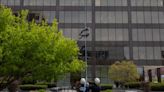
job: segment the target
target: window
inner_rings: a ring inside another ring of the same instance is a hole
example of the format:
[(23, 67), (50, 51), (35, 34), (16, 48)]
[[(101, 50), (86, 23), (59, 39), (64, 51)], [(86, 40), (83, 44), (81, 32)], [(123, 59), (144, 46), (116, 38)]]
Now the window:
[(151, 12), (147, 11), (143, 12), (139, 11), (140, 12), (132, 12), (132, 23), (164, 23), (164, 13), (162, 12), (157, 12), (153, 11)]
[(132, 32), (133, 41), (158, 41), (163, 40), (163, 38), (164, 34), (162, 30), (164, 29), (133, 29)]
[(163, 41), (164, 41), (164, 29), (160, 29), (160, 40)]
[(48, 23), (52, 23), (54, 19), (56, 14), (55, 11), (43, 11), (43, 16)]
[(96, 41), (128, 41), (129, 40), (128, 33), (128, 29), (96, 29)]
[(82, 11), (64, 11), (66, 12), (62, 11), (58, 14), (60, 15), (59, 18), (59, 22), (62, 23), (83, 23), (88, 22), (86, 23), (91, 23), (92, 19), (92, 13), (91, 12), (87, 12), (87, 15), (86, 12)]
[(146, 34), (145, 39), (147, 41), (153, 41), (153, 36), (152, 38), (153, 32), (152, 34), (152, 29), (145, 29), (145, 36)]
[(96, 58), (99, 59), (103, 59), (103, 60), (107, 59), (109, 52), (107, 51), (96, 51)]
[(123, 11), (111, 12), (102, 11), (102, 12), (97, 11), (96, 14), (96, 23), (128, 23), (128, 19), (127, 12)]
[(20, 0), (1, 0), (1, 4), (6, 5), (12, 6), (15, 5), (20, 5)]
[(154, 56), (153, 47), (146, 47), (146, 58), (152, 60), (150, 59), (154, 59)]
[[(62, 31), (64, 36), (68, 38), (70, 38), (76, 40), (83, 41), (86, 39), (82, 38), (80, 40), (80, 36), (79, 33), (80, 33), (82, 29), (81, 28), (77, 29), (79, 28), (71, 28), (73, 29), (69, 28), (64, 28), (60, 30)], [(88, 37), (87, 36), (87, 41), (91, 41), (92, 39), (92, 31), (93, 30), (89, 29), (90, 33)]]
[(27, 6), (55, 6), (56, 4), (56, 0), (24, 0), (24, 5)]
[(139, 52), (138, 47), (133, 47), (133, 59), (137, 60), (138, 58), (139, 60)]
[(127, 6), (127, 0), (95, 0), (95, 5), (98, 6)]
[(163, 0), (131, 0), (131, 5), (134, 6), (163, 6)]
[(32, 21), (33, 19), (37, 22), (39, 22), (40, 18), (40, 14), (38, 13), (29, 13), (27, 19), (28, 21)]
[(58, 0), (60, 1), (60, 5), (63, 6), (91, 6), (92, 4), (91, 5), (91, 0)]
[(130, 47), (124, 47), (124, 53), (125, 59), (130, 59), (129, 48)]
[(142, 59), (146, 59), (146, 48), (144, 47), (139, 47), (139, 58)]

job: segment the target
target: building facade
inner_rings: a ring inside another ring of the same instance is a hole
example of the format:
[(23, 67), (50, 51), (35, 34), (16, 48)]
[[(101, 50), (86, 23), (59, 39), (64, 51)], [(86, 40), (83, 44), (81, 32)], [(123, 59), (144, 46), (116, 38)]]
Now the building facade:
[(164, 0), (0, 0), (1, 4), (7, 5), (13, 9), (14, 13), (22, 9), (28, 9), (30, 12), (28, 19), (30, 20), (33, 18), (38, 21), (40, 21), (44, 18), (50, 25), (55, 17), (59, 23), (59, 28), (63, 33), (66, 37), (77, 40), (80, 48), (84, 46), (84, 39), (79, 39), (79, 34), (81, 30), (85, 28), (85, 24), (90, 29), (90, 34), (87, 38), (88, 62), (89, 65), (88, 70), (88, 78), (90, 79), (94, 77), (99, 77), (103, 83), (109, 82), (107, 73), (108, 71), (108, 66), (118, 60), (128, 59), (129, 60), (133, 60), (135, 64), (141, 67), (145, 65), (164, 65), (163, 57), (164, 55)]

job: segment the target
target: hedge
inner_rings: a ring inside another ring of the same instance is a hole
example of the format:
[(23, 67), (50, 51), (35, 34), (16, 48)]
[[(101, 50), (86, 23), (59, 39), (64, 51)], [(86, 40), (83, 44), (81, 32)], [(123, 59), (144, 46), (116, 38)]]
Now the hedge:
[(20, 85), (20, 89), (23, 90), (33, 90), (46, 89), (47, 87), (47, 85), (37, 85), (27, 84), (25, 85)]
[(105, 90), (112, 89), (113, 85), (111, 84), (102, 84), (101, 85), (100, 84), (101, 90)]
[(151, 90), (154, 91), (164, 91), (164, 83), (151, 83), (150, 86), (151, 86)]
[(125, 83), (125, 86), (126, 88), (137, 89), (141, 88), (141, 82), (128, 82), (130, 83)]

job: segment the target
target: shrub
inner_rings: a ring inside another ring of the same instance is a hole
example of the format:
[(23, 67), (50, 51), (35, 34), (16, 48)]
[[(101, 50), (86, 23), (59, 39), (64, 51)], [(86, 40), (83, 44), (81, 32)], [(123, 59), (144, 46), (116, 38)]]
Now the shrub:
[(25, 85), (20, 85), (20, 89), (23, 90), (33, 90), (46, 89), (47, 87), (47, 85), (35, 85), (27, 84)]
[(103, 92), (112, 92), (112, 90), (103, 90), (105, 91), (100, 91)]
[[(101, 90), (104, 90), (112, 89), (113, 85), (111, 84), (101, 84), (100, 87), (101, 85)], [(106, 92), (107, 91), (105, 91), (105, 92)]]
[(151, 90), (154, 91), (164, 91), (164, 83), (151, 83), (150, 86), (151, 86)]
[(54, 83), (48, 83), (48, 88), (56, 87), (56, 84)]
[(56, 87), (56, 83), (52, 83), (44, 82), (38, 82), (34, 85), (47, 85), (48, 88)]
[(43, 89), (39, 89), (41, 90), (38, 90), (38, 92), (45, 92), (47, 91)]
[(137, 89), (141, 88), (141, 82), (128, 82), (130, 83), (125, 83), (125, 86), (126, 88)]

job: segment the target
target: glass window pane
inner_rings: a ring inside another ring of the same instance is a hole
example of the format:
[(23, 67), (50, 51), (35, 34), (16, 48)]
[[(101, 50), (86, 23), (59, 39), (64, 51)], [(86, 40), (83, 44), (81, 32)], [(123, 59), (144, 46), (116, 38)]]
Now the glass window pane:
[(164, 29), (160, 29), (160, 37), (161, 41), (164, 41)]
[(129, 47), (124, 47), (124, 55), (126, 59), (130, 59), (129, 51)]
[(115, 6), (115, 0), (108, 0), (108, 6)]
[(77, 40), (79, 39), (79, 29), (72, 29), (72, 39)]
[(145, 41), (145, 33), (144, 29), (139, 29), (138, 32), (138, 41)]
[(159, 35), (160, 37), (159, 33), (159, 29), (153, 29), (153, 41), (160, 41), (160, 38)]
[(152, 18), (152, 23), (159, 23), (159, 17), (157, 16), (159, 16), (158, 12), (152, 12), (152, 16), (151, 20)]
[(149, 0), (144, 0), (144, 6), (150, 6), (151, 5), (151, 1)]
[(101, 29), (96, 29), (96, 41), (101, 41)]
[(14, 5), (14, 0), (7, 0), (7, 5)]
[(123, 29), (123, 33), (124, 31), (123, 36), (124, 41), (129, 41), (129, 33), (128, 29)]
[(137, 29), (133, 29), (132, 32), (133, 41), (138, 41), (138, 30)]
[(151, 6), (158, 6), (158, 0), (151, 0)]
[(123, 30), (121, 29), (116, 29), (116, 41), (123, 41)]
[(144, 23), (144, 13), (142, 12), (137, 12), (137, 17), (136, 15), (137, 19), (136, 18), (137, 22), (138, 23)]
[(136, 6), (136, 0), (131, 0), (131, 6)]
[(146, 47), (146, 55), (147, 59), (154, 59), (154, 53), (153, 55), (154, 51), (153, 53), (153, 47)]
[(44, 0), (36, 0), (36, 5), (39, 6), (43, 6), (44, 4)]
[(158, 2), (158, 6), (163, 6), (163, 0), (157, 0)]
[(152, 38), (152, 29), (145, 29), (146, 39), (146, 41), (153, 41)]
[(159, 21), (160, 23), (164, 23), (164, 13), (163, 12), (159, 12)]
[(108, 17), (109, 23), (115, 23), (116, 19), (115, 17), (116, 13), (114, 12), (110, 12), (109, 14), (108, 12)]
[(116, 30), (114, 29), (109, 29), (109, 41), (115, 41), (116, 37)]
[(20, 0), (15, 0), (15, 5), (20, 5)]
[(6, 5), (7, 5), (7, 0), (1, 0), (1, 4)]
[(68, 38), (71, 38), (71, 29), (62, 29), (63, 31), (63, 35)]
[(161, 48), (159, 47), (154, 47), (154, 59), (161, 59)]
[(139, 47), (139, 58), (142, 59), (146, 59), (146, 54), (145, 47)]
[(139, 53), (138, 47), (133, 47), (133, 59), (137, 59), (135, 60), (139, 59), (139, 55), (138, 57)]
[(102, 41), (108, 41), (108, 30), (107, 29), (103, 29), (101, 30), (102, 34), (101, 32), (101, 37)]
[(151, 23), (152, 18), (151, 17), (151, 12), (144, 12), (144, 17), (145, 23)]
[(95, 5), (97, 6), (101, 6), (100, 0), (95, 0)]

